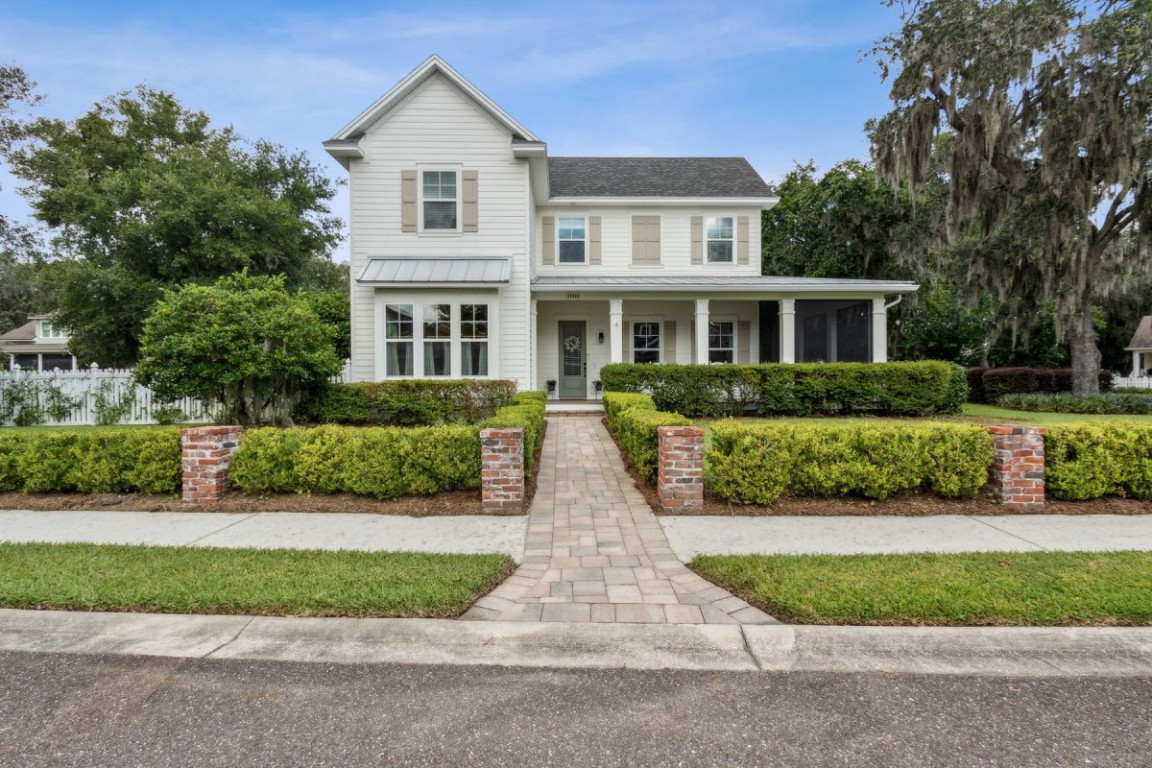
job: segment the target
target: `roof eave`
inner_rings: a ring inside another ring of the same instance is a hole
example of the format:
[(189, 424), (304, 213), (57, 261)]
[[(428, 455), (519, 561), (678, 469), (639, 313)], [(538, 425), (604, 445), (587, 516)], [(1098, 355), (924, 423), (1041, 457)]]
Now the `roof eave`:
[(554, 196), (548, 198), (546, 205), (577, 207), (582, 206), (633, 206), (637, 205), (671, 207), (727, 206), (734, 207), (757, 207), (765, 211), (775, 206), (780, 201), (778, 196), (758, 197), (684, 197), (662, 196), (647, 197), (639, 196)]
[(870, 281), (862, 283), (853, 283), (845, 281), (832, 281), (824, 284), (789, 285), (785, 284), (744, 284), (716, 285), (708, 284), (684, 285), (651, 283), (641, 284), (532, 283), (531, 291), (541, 293), (563, 293), (574, 292), (597, 293), (641, 292), (687, 293), (696, 294), (713, 292), (734, 293), (771, 293), (788, 294), (833, 293), (860, 293), (897, 294), (912, 293), (918, 290), (919, 284), (891, 281)]

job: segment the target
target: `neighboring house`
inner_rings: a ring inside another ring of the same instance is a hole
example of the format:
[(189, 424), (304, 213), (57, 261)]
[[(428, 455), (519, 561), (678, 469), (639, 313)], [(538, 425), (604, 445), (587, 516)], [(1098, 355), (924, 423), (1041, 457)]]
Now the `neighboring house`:
[(522, 388), (541, 389), (554, 380), (559, 397), (582, 399), (591, 396), (601, 366), (610, 362), (692, 363), (780, 361), (886, 361), (887, 308), (918, 286), (905, 282), (760, 276), (761, 213), (778, 202), (769, 187), (744, 158), (549, 157), (546, 144), (434, 55), (323, 145), (350, 173), (352, 380), (416, 377), (495, 377), (515, 379)]
[(10, 370), (18, 365), (23, 370), (50, 371), (55, 369), (64, 370), (75, 370), (77, 361), (68, 348), (69, 338), (66, 330), (53, 323), (49, 315), (30, 315), (27, 323), (0, 336), (0, 357), (6, 370)]
[(1152, 376), (1152, 314), (1142, 318), (1129, 344), (1125, 349), (1132, 353), (1132, 376)]

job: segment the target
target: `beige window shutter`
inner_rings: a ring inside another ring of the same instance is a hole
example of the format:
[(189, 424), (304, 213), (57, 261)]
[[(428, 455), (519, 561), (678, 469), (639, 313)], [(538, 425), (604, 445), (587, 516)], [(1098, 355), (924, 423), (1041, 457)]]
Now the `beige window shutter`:
[(633, 358), (632, 351), (633, 347), (632, 326), (631, 322), (622, 322), (623, 342), (623, 361), (626, 363), (633, 363)]
[(642, 265), (658, 265), (660, 261), (660, 216), (632, 216), (632, 263)]
[(663, 327), (664, 338), (662, 339), (663, 345), (663, 355), (662, 360), (666, 363), (676, 363), (676, 321), (665, 321)]
[(750, 321), (740, 321), (737, 323), (736, 358), (737, 364), (746, 364), (750, 362)]
[(547, 265), (552, 265), (555, 263), (556, 243), (555, 216), (544, 216), (542, 219), (542, 237), (543, 243), (542, 264)]
[(749, 216), (737, 216), (737, 262), (740, 266), (749, 264)]
[(645, 227), (643, 221), (646, 217), (632, 216), (632, 264), (640, 264), (645, 263), (646, 255), (646, 250)]
[(704, 263), (703, 258), (703, 216), (691, 216), (691, 263), (694, 265), (701, 265)]
[(601, 238), (601, 216), (590, 216), (588, 220), (589, 254), (589, 265), (600, 265), (602, 257)]
[(401, 232), (417, 232), (417, 205), (418, 191), (416, 170), (401, 170)]
[(463, 232), (478, 232), (478, 170), (463, 170), (462, 175)]
[(660, 224), (661, 220), (659, 216), (651, 216), (646, 226), (647, 253), (648, 263), (659, 265), (661, 256), (661, 239)]

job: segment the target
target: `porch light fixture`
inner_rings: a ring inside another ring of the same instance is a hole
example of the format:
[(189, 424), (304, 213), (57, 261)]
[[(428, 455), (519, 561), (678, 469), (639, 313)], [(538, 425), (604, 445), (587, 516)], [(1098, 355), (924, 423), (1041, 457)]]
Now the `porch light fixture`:
[(605, 340), (605, 331), (598, 331), (597, 338), (598, 340), (598, 344), (604, 344)]

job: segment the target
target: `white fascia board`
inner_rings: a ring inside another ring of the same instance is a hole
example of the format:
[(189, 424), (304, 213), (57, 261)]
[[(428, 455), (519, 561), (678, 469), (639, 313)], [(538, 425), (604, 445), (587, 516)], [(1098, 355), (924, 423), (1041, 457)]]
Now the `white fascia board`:
[(483, 282), (479, 281), (467, 282), (394, 282), (356, 279), (356, 284), (364, 286), (396, 288), (410, 290), (415, 289), (432, 290), (445, 288), (453, 289), (494, 290), (508, 286), (511, 281), (489, 281)]
[(667, 207), (753, 207), (765, 210), (772, 208), (779, 202), (779, 197), (753, 198), (747, 197), (611, 197), (552, 197), (548, 199), (546, 205), (556, 207), (585, 207), (604, 206), (617, 207), (640, 206)]
[(739, 293), (759, 295), (772, 294), (790, 295), (795, 294), (826, 294), (830, 297), (842, 297), (846, 294), (869, 294), (878, 297), (888, 294), (914, 293), (919, 288), (918, 284), (898, 282), (885, 283), (869, 281), (861, 284), (835, 283), (816, 285), (695, 285), (641, 284), (614, 285), (564, 284), (534, 284), (530, 287), (533, 293), (627, 293), (631, 292), (705, 295), (711, 293)]
[(323, 141), (323, 146), (330, 156), (337, 160), (341, 165), (347, 169), (349, 165), (349, 161), (353, 159), (362, 159), (364, 156), (364, 151), (356, 141), (337, 140)]
[(538, 137), (524, 127), (437, 55), (433, 54), (379, 99), (338, 132), (333, 138), (337, 140), (345, 140), (369, 127), (433, 74), (440, 73), (508, 129), (512, 133), (518, 134), (528, 141), (539, 141)]

